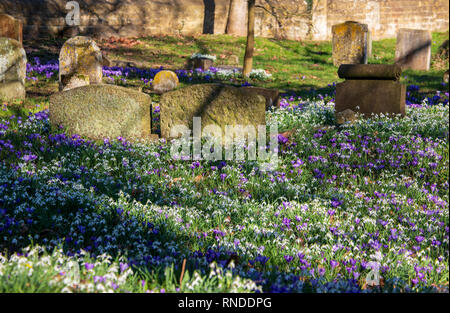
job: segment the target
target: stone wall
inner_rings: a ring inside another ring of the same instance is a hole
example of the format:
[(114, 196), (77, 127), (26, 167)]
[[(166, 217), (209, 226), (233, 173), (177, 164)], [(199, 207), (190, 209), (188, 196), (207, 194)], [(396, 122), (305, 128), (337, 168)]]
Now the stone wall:
[(429, 30), (436, 31), (448, 31), (449, 25), (449, 4), (447, 0), (366, 0), (362, 1), (348, 0), (327, 0), (328, 4), (326, 37), (330, 38), (332, 25), (348, 20), (354, 20), (368, 25), (374, 39), (391, 38), (395, 38), (398, 29), (403, 28), (408, 28)]
[[(368, 24), (374, 39), (394, 38), (398, 28), (407, 28), (428, 29), (434, 31), (447, 31), (449, 26), (449, 5), (447, 0), (314, 0), (310, 1), (298, 0), (257, 0), (256, 25), (256, 36), (284, 38), (296, 40), (304, 39), (327, 40), (331, 39), (331, 26), (349, 20)], [(190, 35), (208, 33), (223, 34), (225, 30), (230, 0), (78, 0), (81, 10), (81, 20), (80, 31), (84, 34), (103, 36), (117, 35), (124, 36), (166, 35)], [(0, 13), (6, 13), (24, 19), (24, 38), (31, 38), (66, 35), (70, 35), (69, 28), (65, 23), (65, 17), (68, 11), (64, 8), (68, 0), (0, 0)]]

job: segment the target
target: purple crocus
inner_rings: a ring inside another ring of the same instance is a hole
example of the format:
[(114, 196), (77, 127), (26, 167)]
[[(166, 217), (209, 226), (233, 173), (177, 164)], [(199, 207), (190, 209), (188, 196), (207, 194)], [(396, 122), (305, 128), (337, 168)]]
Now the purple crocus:
[(94, 268), (94, 264), (90, 263), (85, 263), (85, 267), (87, 271), (88, 269), (88, 271), (93, 269)]
[(32, 154), (26, 154), (28, 155), (24, 155), (22, 158), (25, 162), (29, 162), (34, 160), (37, 159), (37, 156)]

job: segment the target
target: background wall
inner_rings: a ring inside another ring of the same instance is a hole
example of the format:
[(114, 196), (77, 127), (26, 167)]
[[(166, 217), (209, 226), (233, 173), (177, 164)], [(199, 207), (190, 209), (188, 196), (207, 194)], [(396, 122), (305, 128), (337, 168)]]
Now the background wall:
[[(435, 31), (447, 31), (449, 27), (449, 4), (447, 0), (257, 0), (257, 9), (256, 32), (257, 36), (284, 38), (296, 40), (306, 39), (327, 40), (331, 38), (331, 26), (349, 20), (367, 23), (375, 39), (395, 37), (398, 28), (408, 28), (427, 29)], [(83, 33), (100, 37), (113, 35), (128, 36), (163, 35), (188, 35), (210, 33), (223, 34), (225, 30), (228, 12), (229, 0), (78, 0), (81, 11), (81, 24), (79, 29)], [(67, 0), (0, 0), (0, 13), (6, 13), (24, 19), (24, 38), (31, 38), (66, 35), (71, 35), (70, 28), (65, 23), (65, 17), (68, 12), (65, 8)]]

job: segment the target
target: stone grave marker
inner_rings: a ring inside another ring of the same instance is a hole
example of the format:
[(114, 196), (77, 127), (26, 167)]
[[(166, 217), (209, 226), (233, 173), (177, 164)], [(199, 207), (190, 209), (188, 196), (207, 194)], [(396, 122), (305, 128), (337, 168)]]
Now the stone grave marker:
[(0, 37), (5, 37), (13, 39), (19, 41), (22, 45), (23, 39), (23, 24), (21, 20), (14, 18), (14, 17), (7, 14), (0, 14)]
[(175, 72), (164, 70), (159, 72), (155, 75), (155, 76), (152, 83), (153, 90), (157, 93), (162, 94), (166, 92), (170, 91), (178, 87), (179, 83), (179, 80)]
[(0, 37), (0, 97), (6, 100), (19, 99), (25, 99), (26, 93), (25, 87), (26, 67), (27, 60), (25, 51), (19, 41), (4, 37)]
[(256, 94), (254, 90), (218, 84), (200, 84), (190, 86), (166, 93), (161, 96), (160, 108), (161, 128), (161, 136), (167, 139), (171, 138), (171, 129), (175, 126), (182, 125), (192, 129), (194, 117), (200, 117), (202, 129), (211, 124), (220, 126), (224, 135), (225, 131), (225, 126), (248, 125), (254, 126), (256, 130), (259, 125), (265, 125), (266, 100), (262, 95)]
[(91, 84), (101, 84), (103, 75), (102, 69), (103, 61), (101, 52), (95, 41), (88, 37), (81, 36), (77, 36), (66, 41), (60, 51), (59, 65), (60, 71), (59, 76), (60, 90), (68, 90), (74, 88)]
[(195, 58), (191, 60), (192, 64), (192, 69), (196, 69), (199, 68), (204, 71), (208, 70), (208, 69), (214, 65), (214, 61), (210, 59), (204, 58)]
[(431, 45), (432, 41), (431, 32), (426, 30), (412, 29), (399, 29), (397, 35), (397, 39), (395, 57), (395, 63), (400, 65), (404, 69), (423, 70), (427, 71), (430, 67), (431, 57)]
[(336, 85), (335, 111), (338, 124), (342, 120), (348, 120), (351, 115), (348, 109), (365, 117), (369, 117), (373, 114), (396, 114), (405, 115), (406, 86), (400, 83), (401, 68), (397, 65), (373, 64), (361, 65), (363, 64), (345, 64), (340, 66), (338, 72), (339, 78), (346, 78), (345, 82)]
[(151, 97), (146, 94), (119, 86), (104, 84), (90, 85), (84, 86), (53, 94), (50, 98), (50, 104), (49, 111), (51, 124), (57, 126), (61, 125), (66, 128), (69, 134), (77, 134), (95, 140), (100, 140), (107, 137), (113, 139), (121, 136), (129, 140), (136, 140), (141, 139), (148, 140), (152, 140), (151, 127)]
[(367, 64), (367, 60), (371, 51), (371, 36), (367, 24), (364, 24), (352, 21), (348, 21), (344, 23), (335, 25), (332, 28), (332, 44), (333, 64), (338, 67), (342, 64)]

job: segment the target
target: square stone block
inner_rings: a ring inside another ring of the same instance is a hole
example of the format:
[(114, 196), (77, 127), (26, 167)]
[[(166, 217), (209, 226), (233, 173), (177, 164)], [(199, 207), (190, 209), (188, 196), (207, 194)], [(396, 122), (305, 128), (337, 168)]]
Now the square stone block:
[(405, 116), (406, 86), (396, 81), (386, 80), (348, 80), (336, 85), (335, 112), (342, 112), (347, 109), (364, 114), (365, 117), (370, 117), (371, 113), (378, 114), (400, 114)]
[(214, 65), (214, 61), (210, 59), (201, 58), (197, 58), (192, 60), (193, 67), (194, 69), (199, 68), (205, 71), (207, 70)]

